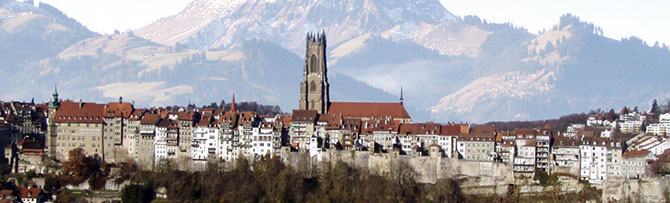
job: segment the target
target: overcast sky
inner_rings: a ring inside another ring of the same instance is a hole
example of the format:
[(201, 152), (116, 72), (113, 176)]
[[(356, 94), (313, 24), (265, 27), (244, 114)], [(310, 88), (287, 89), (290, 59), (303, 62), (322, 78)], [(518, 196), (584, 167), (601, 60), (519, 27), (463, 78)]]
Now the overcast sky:
[[(539, 30), (550, 28), (558, 22), (561, 15), (565, 13), (573, 13), (585, 21), (591, 22), (603, 29), (605, 36), (616, 39), (633, 35), (640, 37), (650, 45), (657, 41), (670, 45), (670, 1), (664, 0), (641, 0), (637, 1), (623, 0), (484, 0), (440, 0), (447, 10), (458, 16), (476, 15), (491, 22), (511, 22), (515, 25), (527, 28), (529, 32), (535, 33)], [(116, 29), (123, 31), (130, 29), (137, 29), (158, 19), (179, 12), (192, 0), (42, 0), (60, 9), (65, 13), (81, 22), (91, 30), (101, 33), (111, 33)]]

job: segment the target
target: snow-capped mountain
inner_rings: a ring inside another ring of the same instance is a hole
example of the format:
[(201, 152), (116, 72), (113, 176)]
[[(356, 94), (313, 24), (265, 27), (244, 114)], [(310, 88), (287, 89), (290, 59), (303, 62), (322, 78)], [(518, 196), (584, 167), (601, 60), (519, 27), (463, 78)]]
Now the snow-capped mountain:
[(149, 40), (154, 42), (172, 46), (176, 43), (184, 40), (192, 36), (208, 26), (212, 21), (228, 14), (234, 9), (246, 1), (247, 0), (195, 0), (188, 5), (184, 10), (177, 14), (162, 18), (153, 23), (134, 31), (135, 34)]
[(494, 120), (526, 120), (552, 118), (568, 113), (636, 105), (644, 109), (651, 99), (670, 99), (670, 85), (663, 82), (670, 73), (670, 52), (666, 46), (650, 45), (635, 37), (616, 40), (603, 37), (600, 29), (571, 15), (564, 15), (553, 29), (536, 35), (509, 24), (492, 24), (473, 16), (456, 18), (436, 0), (247, 0), (194, 1), (184, 11), (132, 32), (102, 36), (91, 32), (56, 9), (45, 4), (38, 7), (9, 0), (0, 1), (0, 75), (9, 85), (0, 91), (1, 100), (27, 100), (46, 101), (55, 83), (65, 98), (104, 102), (121, 96), (142, 106), (196, 103), (207, 104), (229, 98), (234, 91), (240, 100), (254, 100), (260, 103), (278, 105), (286, 112), (297, 107), (298, 85), (302, 75), (305, 33), (326, 31), (328, 42), (328, 57), (332, 101), (396, 101), (403, 85), (406, 107), (415, 121), (462, 121), (479, 123)]
[(240, 5), (229, 13), (223, 13), (196, 34), (183, 41), (188, 47), (200, 49), (215, 48), (222, 48), (226, 49), (238, 47), (242, 41), (253, 39), (262, 39), (278, 43), (296, 53), (302, 52), (305, 33), (323, 31), (327, 34), (330, 46), (336, 46), (344, 42), (365, 34), (382, 34), (390, 38), (399, 39), (413, 39), (421, 34), (416, 32), (427, 25), (436, 25), (448, 21), (455, 21), (459, 19), (444, 9), (438, 0), (419, 0), (415, 1), (401, 0), (274, 0), (250, 0)]

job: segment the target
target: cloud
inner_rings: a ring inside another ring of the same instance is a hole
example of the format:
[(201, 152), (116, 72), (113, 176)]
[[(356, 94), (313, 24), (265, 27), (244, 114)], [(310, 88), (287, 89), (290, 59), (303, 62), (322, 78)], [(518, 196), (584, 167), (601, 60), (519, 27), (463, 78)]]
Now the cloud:
[(178, 95), (191, 94), (193, 91), (193, 87), (188, 85), (182, 85), (167, 87), (164, 81), (158, 82), (126, 82), (112, 83), (105, 85), (95, 87), (94, 89), (102, 92), (103, 97), (115, 99), (121, 97), (127, 98), (137, 102), (148, 104), (151, 106), (155, 106), (170, 105), (175, 103), (175, 100)]

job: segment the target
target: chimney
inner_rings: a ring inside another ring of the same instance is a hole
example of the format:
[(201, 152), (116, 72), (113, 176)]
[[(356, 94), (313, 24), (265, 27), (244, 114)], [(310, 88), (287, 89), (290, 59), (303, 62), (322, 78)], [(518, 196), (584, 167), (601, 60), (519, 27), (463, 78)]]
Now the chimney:
[(119, 103), (122, 103), (122, 99), (123, 99), (120, 95), (119, 99)]
[(80, 98), (79, 105), (79, 109), (82, 109), (83, 105), (82, 101)]

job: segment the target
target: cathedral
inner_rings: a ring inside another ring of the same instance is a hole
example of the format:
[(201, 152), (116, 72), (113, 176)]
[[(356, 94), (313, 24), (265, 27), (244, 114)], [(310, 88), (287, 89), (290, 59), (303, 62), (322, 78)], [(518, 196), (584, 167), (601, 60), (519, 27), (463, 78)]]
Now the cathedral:
[(390, 119), (398, 121), (400, 123), (411, 123), (411, 118), (403, 106), (402, 92), (399, 102), (331, 102), (329, 95), (329, 85), (327, 76), (326, 45), (326, 37), (324, 32), (319, 34), (307, 34), (305, 62), (303, 73), (303, 79), (300, 85), (300, 100), (299, 109), (316, 111), (319, 114), (327, 114), (340, 115), (347, 118), (352, 118), (364, 120), (385, 119)]

